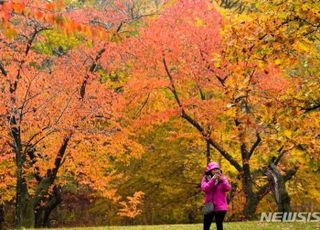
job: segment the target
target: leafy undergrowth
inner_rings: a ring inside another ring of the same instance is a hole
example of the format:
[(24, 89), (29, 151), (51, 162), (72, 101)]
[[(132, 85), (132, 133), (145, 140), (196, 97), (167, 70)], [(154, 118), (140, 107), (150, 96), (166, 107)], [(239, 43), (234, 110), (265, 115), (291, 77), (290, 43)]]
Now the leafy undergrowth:
[[(307, 230), (320, 230), (320, 222), (310, 223), (302, 223), (298, 222), (294, 223), (268, 223), (256, 222), (250, 221), (252, 222), (232, 222), (224, 224), (224, 230), (253, 230), (257, 229), (268, 230), (302, 230), (300, 229)], [(92, 229), (99, 230), (161, 230), (201, 230), (203, 226), (200, 224), (188, 224), (186, 225), (148, 225), (142, 226), (144, 225), (136, 226), (109, 226), (105, 227), (71, 228), (59, 228), (59, 230), (94, 230)], [(214, 222), (211, 229), (215, 229)], [(53, 230), (55, 229), (50, 229)]]

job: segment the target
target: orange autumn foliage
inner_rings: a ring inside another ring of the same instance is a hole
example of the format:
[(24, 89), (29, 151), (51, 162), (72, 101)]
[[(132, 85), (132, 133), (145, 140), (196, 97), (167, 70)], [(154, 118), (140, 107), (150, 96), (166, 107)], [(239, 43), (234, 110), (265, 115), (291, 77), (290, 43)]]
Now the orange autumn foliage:
[[(112, 27), (109, 31), (104, 28), (92, 27), (85, 24), (86, 19), (85, 10), (77, 15), (85, 20), (78, 22), (66, 13), (62, 19), (56, 11), (62, 10), (63, 5), (58, 2), (46, 4), (42, 2), (29, 2), (27, 6), (18, 5), (14, 2), (10, 2), (1, 7), (2, 12), (14, 10), (16, 14), (12, 17), (17, 23), (13, 24), (8, 20), (2, 23), (4, 30), (12, 29), (7, 33), (0, 33), (0, 63), (1, 67), (0, 78), (0, 101), (1, 144), (2, 148), (0, 162), (1, 169), (0, 181), (0, 191), (10, 190), (5, 196), (1, 196), (1, 202), (10, 200), (15, 196), (14, 189), (18, 189), (22, 180), (26, 180), (27, 190), (28, 195), (35, 200), (36, 209), (39, 210), (49, 204), (49, 197), (54, 194), (55, 187), (62, 187), (75, 186), (77, 191), (84, 190), (95, 196), (102, 196), (118, 202), (122, 197), (117, 193), (116, 184), (123, 179), (122, 174), (114, 168), (116, 163), (128, 164), (132, 157), (139, 158), (144, 149), (133, 140), (134, 133), (121, 122), (122, 115), (118, 113), (119, 107), (118, 102), (119, 94), (107, 84), (103, 84), (97, 70), (113, 68), (114, 58), (118, 54), (113, 52)], [(91, 43), (82, 42), (68, 51), (51, 55), (42, 52), (35, 48), (36, 43), (45, 43), (45, 33), (56, 29), (64, 33), (80, 33), (84, 31)], [(95, 36), (93, 31), (111, 35), (111, 39), (104, 36)], [(117, 23), (129, 19), (117, 17)], [(46, 184), (49, 179), (50, 185)]]

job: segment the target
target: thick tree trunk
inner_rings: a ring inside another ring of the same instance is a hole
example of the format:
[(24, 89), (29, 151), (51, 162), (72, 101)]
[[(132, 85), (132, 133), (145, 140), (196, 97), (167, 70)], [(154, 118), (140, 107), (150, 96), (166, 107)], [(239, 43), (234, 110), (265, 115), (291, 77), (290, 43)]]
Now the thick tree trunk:
[[(53, 169), (48, 170), (46, 176), (39, 178), (39, 182), (37, 186), (36, 193), (33, 204), (35, 219), (34, 224), (36, 228), (46, 227), (49, 223), (49, 218), (52, 211), (55, 208), (61, 203), (61, 196), (60, 189), (54, 184), (58, 171), (60, 167), (70, 139), (72, 134), (71, 132), (69, 135), (64, 138), (59, 150), (57, 153)], [(53, 192), (48, 198), (49, 189), (53, 185)]]
[(23, 166), (25, 161), (25, 157), (22, 152), (22, 145), (20, 133), (20, 129), (17, 126), (17, 122), (15, 116), (16, 115), (12, 115), (9, 121), (11, 126), (10, 130), (10, 134), (13, 140), (12, 145), (13, 149), (15, 153), (16, 161), (16, 203), (15, 224), (16, 228), (25, 227), (31, 227), (30, 223), (32, 222), (32, 216), (27, 214), (30, 214), (28, 209), (29, 207), (29, 197), (27, 185), (26, 181), (24, 177), (24, 173)]
[(32, 208), (32, 203), (29, 196), (25, 179), (23, 178), (21, 182), (17, 182), (16, 195), (18, 196), (17, 198), (15, 222), (16, 228), (27, 227), (33, 227), (33, 222), (34, 218)]
[(244, 208), (243, 213), (246, 219), (252, 219), (254, 216), (257, 206), (259, 202), (258, 196), (253, 191), (253, 187), (252, 178), (249, 161), (246, 159), (245, 154), (246, 153), (243, 149), (243, 158), (245, 159), (243, 162), (243, 173), (242, 178), (243, 188), (245, 193), (245, 197), (246, 199)]
[[(14, 140), (13, 145), (16, 155), (17, 178), (16, 189), (16, 205), (15, 224), (16, 228), (27, 227), (44, 227), (49, 224), (49, 217), (51, 212), (61, 201), (61, 197), (58, 190), (55, 186), (53, 195), (47, 198), (49, 189), (54, 183), (59, 169), (70, 139), (71, 138), (71, 134), (65, 137), (56, 156), (54, 167), (48, 171), (45, 177), (41, 177), (36, 169), (35, 178), (37, 179), (38, 183), (35, 193), (34, 199), (29, 198), (27, 184), (24, 176), (23, 167), (26, 157), (22, 152), (22, 147), (20, 137), (20, 131), (14, 125), (11, 130), (11, 134)], [(27, 150), (27, 152), (33, 164), (36, 160), (34, 154), (35, 148)], [(11, 124), (15, 124), (15, 120), (11, 120)]]
[(271, 162), (268, 167), (266, 174), (268, 178), (270, 184), (271, 190), (273, 193), (278, 208), (278, 212), (290, 212), (291, 210), (290, 202), (290, 198), (285, 186), (285, 181), (283, 176), (282, 176), (277, 168), (273, 162)]
[(248, 220), (253, 218), (255, 214), (259, 201), (260, 201), (256, 195), (257, 194), (252, 193), (251, 196), (250, 196), (246, 194), (246, 202), (244, 208), (243, 213), (246, 219), (248, 219)]
[[(50, 178), (46, 178), (41, 181), (37, 187), (37, 190), (35, 198), (33, 204), (33, 209), (35, 217), (34, 224), (34, 228), (39, 228), (46, 227), (46, 223), (50, 222), (49, 221), (49, 218), (52, 208), (56, 207), (59, 204), (55, 201), (59, 201), (56, 198), (55, 191), (53, 195), (51, 195), (47, 198), (50, 185)], [(55, 186), (54, 189), (55, 190)]]
[(281, 175), (279, 171), (276, 166), (276, 163), (270, 163), (267, 170), (270, 173), (272, 167), (272, 174), (276, 173), (277, 186), (274, 186), (274, 177), (271, 175), (272, 179), (269, 179), (269, 182), (260, 188), (256, 192), (252, 192), (252, 182), (251, 186), (247, 179), (243, 178), (243, 184), (245, 193), (246, 201), (245, 206), (243, 212), (247, 220), (248, 219), (252, 219), (254, 217), (257, 207), (259, 203), (263, 198), (263, 197), (271, 191), (273, 192), (278, 209), (279, 212), (290, 212), (291, 208), (290, 207), (290, 197), (287, 191), (285, 186), (285, 182), (289, 180), (297, 173), (298, 167), (294, 167), (286, 172), (285, 175)]
[(45, 228), (50, 227), (50, 215), (53, 210), (61, 203), (61, 199), (60, 195), (58, 196), (55, 195), (51, 197), (50, 198), (45, 205), (46, 206), (41, 206), (39, 205), (34, 207), (35, 218), (34, 223), (34, 227), (37, 228)]
[(50, 227), (50, 215), (53, 210), (60, 204), (62, 200), (61, 195), (60, 189), (56, 186), (53, 189), (53, 195), (50, 196), (45, 206), (39, 206), (35, 207), (35, 228), (46, 228)]

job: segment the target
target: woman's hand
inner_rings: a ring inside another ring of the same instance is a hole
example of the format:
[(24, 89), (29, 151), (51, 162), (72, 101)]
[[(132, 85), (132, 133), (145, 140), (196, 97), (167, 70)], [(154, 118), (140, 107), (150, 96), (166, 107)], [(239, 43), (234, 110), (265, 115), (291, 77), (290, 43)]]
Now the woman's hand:
[(215, 178), (219, 181), (223, 179), (224, 175), (221, 173), (216, 173), (215, 176)]

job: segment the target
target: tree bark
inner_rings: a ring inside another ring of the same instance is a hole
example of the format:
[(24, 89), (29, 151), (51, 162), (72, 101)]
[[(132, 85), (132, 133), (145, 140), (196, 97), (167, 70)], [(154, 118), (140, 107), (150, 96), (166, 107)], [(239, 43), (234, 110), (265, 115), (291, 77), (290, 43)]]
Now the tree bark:
[[(36, 194), (34, 199), (33, 206), (35, 218), (34, 224), (35, 228), (48, 227), (49, 223), (49, 218), (52, 211), (55, 208), (61, 203), (61, 196), (60, 189), (54, 184), (58, 171), (60, 167), (69, 142), (72, 135), (71, 133), (65, 137), (55, 158), (54, 168), (50, 169), (47, 173), (45, 177), (42, 178), (41, 177), (36, 190)], [(47, 198), (49, 192), (49, 188), (53, 185), (53, 193)]]
[(242, 182), (246, 200), (244, 208), (243, 213), (246, 219), (252, 219), (255, 213), (259, 200), (257, 196), (253, 191), (252, 183), (252, 179), (249, 162), (245, 163), (244, 162), (243, 169)]
[(28, 222), (27, 218), (25, 217), (25, 213), (28, 207), (29, 196), (26, 181), (24, 177), (24, 173), (23, 166), (25, 161), (25, 157), (22, 152), (22, 145), (21, 141), (20, 130), (17, 124), (15, 115), (15, 111), (13, 111), (9, 120), (10, 126), (10, 134), (13, 140), (12, 146), (15, 153), (16, 161), (16, 202), (15, 225), (17, 229), (23, 226), (28, 226), (27, 222)]
[[(281, 174), (272, 160), (266, 170), (266, 175), (267, 175), (271, 190), (273, 194), (275, 200), (277, 204), (278, 212), (290, 212), (291, 210), (290, 201), (290, 197), (285, 186), (285, 184), (287, 177), (282, 175)], [(296, 173), (297, 167), (291, 171), (291, 177)]]
[(35, 228), (49, 228), (50, 226), (50, 215), (51, 213), (61, 202), (62, 201), (60, 188), (56, 186), (54, 186), (53, 191), (53, 193), (49, 198), (45, 205), (46, 206), (35, 207)]
[(51, 200), (48, 204), (45, 210), (43, 223), (43, 227), (49, 228), (50, 226), (50, 217), (51, 213), (62, 201), (61, 193), (60, 188), (56, 187), (54, 189), (54, 195)]

